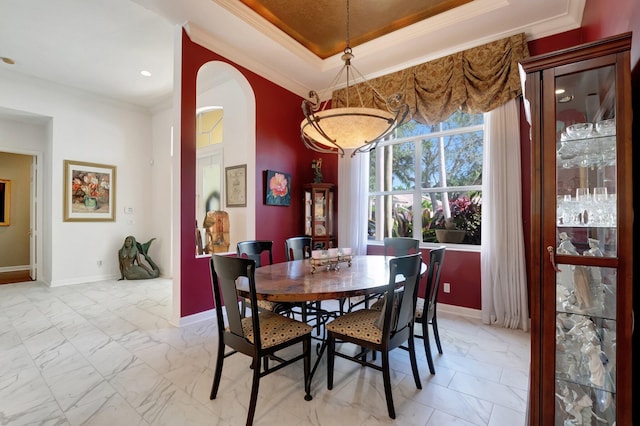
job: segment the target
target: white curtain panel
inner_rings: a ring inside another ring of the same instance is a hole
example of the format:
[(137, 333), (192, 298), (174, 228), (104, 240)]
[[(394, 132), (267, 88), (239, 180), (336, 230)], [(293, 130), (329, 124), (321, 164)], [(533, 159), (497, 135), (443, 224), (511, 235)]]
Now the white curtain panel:
[(517, 100), (511, 100), (502, 106), (485, 114), (485, 138), (483, 164), (482, 207), (482, 243), (481, 247), (482, 319), (485, 324), (494, 324), (513, 329), (520, 328), (527, 331), (529, 327), (527, 301), (527, 289), (521, 201), (522, 197), (521, 184), (521, 166), (519, 123), (519, 106)]
[(353, 255), (365, 255), (367, 250), (367, 224), (368, 216), (367, 205), (369, 170), (369, 153), (359, 153), (352, 157), (350, 151), (345, 151), (344, 157), (338, 159), (338, 247), (351, 247)]

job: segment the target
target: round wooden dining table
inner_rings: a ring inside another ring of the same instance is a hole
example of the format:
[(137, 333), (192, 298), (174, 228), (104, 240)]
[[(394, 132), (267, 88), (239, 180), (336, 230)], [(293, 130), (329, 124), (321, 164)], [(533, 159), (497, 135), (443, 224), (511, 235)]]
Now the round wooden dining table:
[[(263, 266), (255, 270), (256, 295), (258, 299), (276, 302), (306, 302), (335, 299), (340, 299), (382, 292), (388, 283), (389, 271), (389, 256), (375, 255), (353, 256), (350, 267), (347, 262), (339, 263), (339, 270), (327, 270), (321, 267), (312, 272), (311, 259), (297, 260)], [(238, 293), (245, 298), (249, 293), (248, 282), (238, 283)], [(423, 262), (422, 273), (427, 269)]]

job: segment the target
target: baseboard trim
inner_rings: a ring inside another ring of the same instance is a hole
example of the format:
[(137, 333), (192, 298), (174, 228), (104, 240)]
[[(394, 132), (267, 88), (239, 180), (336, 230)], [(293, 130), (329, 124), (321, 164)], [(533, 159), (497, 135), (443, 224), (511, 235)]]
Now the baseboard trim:
[(440, 312), (444, 312), (457, 315), (462, 316), (468, 317), (476, 319), (482, 319), (481, 310), (452, 305), (437, 303), (437, 310)]
[(0, 273), (9, 272), (14, 272), (21, 271), (30, 270), (30, 265), (16, 265), (18, 266), (14, 266), (0, 267)]
[(183, 317), (178, 318), (177, 321), (174, 319), (169, 322), (176, 327), (182, 327), (194, 324), (203, 321), (208, 320), (215, 319), (215, 308), (209, 310), (190, 315)]
[(107, 275), (88, 277), (83, 277), (72, 279), (56, 280), (52, 280), (49, 285), (51, 287), (59, 287), (68, 285), (72, 285), (86, 283), (105, 281), (112, 280), (117, 280), (120, 276), (112, 274), (113, 275)]

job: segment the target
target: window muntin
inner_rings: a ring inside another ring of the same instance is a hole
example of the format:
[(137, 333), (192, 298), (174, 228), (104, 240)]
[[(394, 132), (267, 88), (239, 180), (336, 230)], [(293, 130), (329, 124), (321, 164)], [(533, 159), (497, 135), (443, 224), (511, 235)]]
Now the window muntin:
[[(436, 125), (425, 125), (412, 121), (398, 128), (393, 139), (380, 144), (377, 150), (370, 153), (369, 211), (368, 231), (369, 239), (380, 240), (388, 236), (407, 236), (417, 238), (424, 242), (436, 242), (435, 229), (443, 224), (442, 218), (454, 214), (453, 222), (467, 232), (463, 244), (480, 244), (480, 235), (483, 132), (483, 114), (468, 114), (458, 111), (443, 122)], [(442, 199), (450, 201), (443, 204)]]

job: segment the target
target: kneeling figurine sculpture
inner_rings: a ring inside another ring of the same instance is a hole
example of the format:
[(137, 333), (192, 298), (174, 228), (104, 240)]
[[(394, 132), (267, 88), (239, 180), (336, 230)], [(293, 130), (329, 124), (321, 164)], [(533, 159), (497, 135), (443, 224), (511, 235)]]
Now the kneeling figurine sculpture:
[[(148, 250), (154, 238), (143, 244), (138, 243), (134, 236), (127, 236), (122, 247), (118, 252), (118, 257), (121, 276), (120, 280), (126, 279), (131, 280), (135, 280), (157, 278), (160, 272), (158, 267), (148, 255)], [(151, 267), (148, 266), (141, 262), (140, 253)]]

